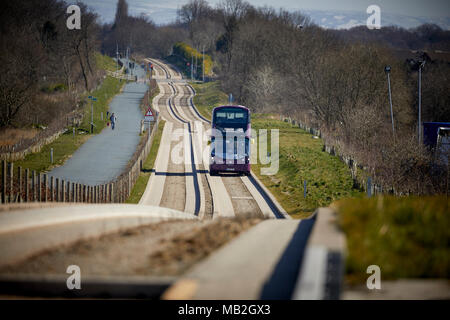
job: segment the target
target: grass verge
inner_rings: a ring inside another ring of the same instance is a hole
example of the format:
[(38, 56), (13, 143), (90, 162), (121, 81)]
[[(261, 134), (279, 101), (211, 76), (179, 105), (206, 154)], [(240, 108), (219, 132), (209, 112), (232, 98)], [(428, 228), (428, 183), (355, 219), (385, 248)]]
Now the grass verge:
[(141, 198), (145, 190), (153, 168), (159, 148), (161, 140), (161, 138), (165, 123), (165, 121), (161, 121), (158, 126), (158, 130), (155, 135), (149, 154), (143, 165), (143, 169), (138, 178), (133, 188), (129, 197), (125, 203), (132, 203), (137, 204)]
[[(353, 189), (353, 182), (349, 168), (336, 156), (332, 156), (322, 150), (324, 142), (301, 129), (286, 122), (278, 120), (276, 116), (267, 114), (253, 114), (252, 121), (253, 134), (256, 135), (258, 129), (267, 129), (268, 135), (268, 151), (270, 151), (270, 129), (279, 129), (279, 168), (277, 173), (273, 175), (261, 175), (261, 169), (270, 165), (261, 165), (260, 161), (252, 166), (252, 170), (264, 184), (274, 195), (288, 213), (295, 218), (304, 218), (314, 212), (316, 208), (326, 206), (338, 199), (350, 197), (357, 197), (363, 194), (359, 190)], [(304, 195), (304, 183), (305, 179), (307, 183), (306, 190), (306, 199)]]
[(115, 72), (117, 69), (117, 63), (110, 57), (102, 54), (98, 52), (96, 52), (95, 56), (97, 68), (107, 71), (110, 71)]
[(332, 207), (336, 208), (339, 215), (339, 223), (347, 237), (348, 256), (346, 264), (347, 279), (349, 283), (364, 283), (368, 276), (366, 272), (367, 267), (371, 265), (379, 265), (383, 279), (411, 278), (450, 278), (450, 220), (449, 216), (450, 200), (444, 196), (420, 197), (409, 197), (380, 196), (372, 198), (352, 199), (341, 200), (333, 203)]
[[(47, 171), (54, 167), (61, 165), (88, 139), (93, 135), (89, 134), (90, 130), (91, 112), (91, 104), (89, 99), (87, 104), (85, 104), (82, 111), (84, 115), (83, 121), (79, 127), (75, 127), (75, 137), (73, 137), (73, 126), (68, 126), (66, 132), (53, 142), (42, 147), (41, 151), (37, 153), (28, 154), (25, 159), (15, 162), (15, 166), (20, 166), (41, 172)], [(94, 111), (94, 134), (100, 133), (102, 129), (106, 127), (106, 113), (109, 108), (109, 104), (112, 98), (119, 93), (125, 82), (111, 77), (106, 77), (99, 88), (90, 93), (86, 93), (82, 96), (86, 99), (89, 94), (97, 98), (97, 101), (93, 103)], [(113, 62), (111, 58), (99, 55), (97, 57), (101, 57), (101, 63), (97, 62), (99, 66), (103, 66), (108, 61)], [(53, 163), (51, 162), (50, 151), (53, 147)], [(102, 111), (104, 120), (100, 119)]]
[(221, 90), (221, 86), (219, 81), (213, 81), (215, 82), (199, 83), (191, 83), (191, 86), (195, 89), (196, 93), (194, 97), (194, 103), (201, 115), (207, 119), (211, 119), (212, 111), (213, 108), (222, 105), (226, 105), (228, 102), (228, 96)]

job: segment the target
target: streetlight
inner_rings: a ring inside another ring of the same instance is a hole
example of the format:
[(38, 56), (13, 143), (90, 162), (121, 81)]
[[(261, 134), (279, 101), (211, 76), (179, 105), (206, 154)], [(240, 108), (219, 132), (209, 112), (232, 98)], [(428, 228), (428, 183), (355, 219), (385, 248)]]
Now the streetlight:
[(423, 61), (418, 61), (419, 65), (418, 66), (418, 138), (419, 144), (420, 144), (422, 140), (421, 123), (421, 77), (422, 69), (424, 66), (426, 61), (425, 60)]
[(117, 75), (118, 77), (119, 63), (119, 55), (118, 48), (118, 44), (116, 41), (116, 54), (117, 70)]
[(92, 100), (91, 101), (91, 135), (93, 132), (94, 125), (93, 114), (93, 102), (98, 100), (96, 99), (98, 98), (96, 98), (92, 96), (88, 96), (88, 99)]
[(391, 66), (387, 65), (384, 70), (387, 75), (388, 85), (389, 98), (390, 106), (390, 112), (392, 125), (392, 129), (394, 137), (395, 137), (394, 123), (393, 114), (392, 98), (391, 93), (390, 76)]
[(191, 80), (193, 80), (193, 57), (191, 54)]
[(202, 80), (204, 83), (205, 79), (205, 70), (204, 72), (205, 66), (204, 60), (205, 58), (204, 52), (205, 50), (205, 46), (203, 46), (202, 55)]

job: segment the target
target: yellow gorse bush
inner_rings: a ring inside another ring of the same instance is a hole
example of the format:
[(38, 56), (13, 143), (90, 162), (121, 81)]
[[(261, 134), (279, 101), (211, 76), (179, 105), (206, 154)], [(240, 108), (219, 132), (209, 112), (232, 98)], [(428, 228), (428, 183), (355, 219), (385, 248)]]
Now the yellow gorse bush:
[[(173, 49), (173, 53), (177, 55), (179, 55), (183, 57), (189, 62), (190, 62), (192, 58), (197, 58), (199, 62), (197, 71), (200, 73), (202, 72), (203, 63), (202, 62), (203, 57), (202, 53), (199, 52), (190, 46), (185, 43), (181, 42), (179, 42), (174, 45)], [(205, 54), (204, 59), (205, 75), (210, 75), (212, 70), (213, 63), (211, 58), (210, 56)]]

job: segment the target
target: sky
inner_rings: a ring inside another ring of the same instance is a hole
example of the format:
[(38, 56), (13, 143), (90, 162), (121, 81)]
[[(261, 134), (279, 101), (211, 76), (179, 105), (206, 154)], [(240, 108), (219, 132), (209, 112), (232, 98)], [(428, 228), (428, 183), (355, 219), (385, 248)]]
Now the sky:
[[(267, 6), (277, 8), (283, 8), (291, 11), (300, 10), (309, 14), (316, 23), (320, 25), (325, 21), (329, 23), (328, 27), (340, 27), (339, 21), (348, 26), (359, 23), (368, 17), (366, 10), (369, 5), (378, 5), (381, 9), (381, 18), (386, 17), (386, 24), (399, 24), (405, 27), (411, 27), (426, 22), (436, 23), (446, 29), (450, 29), (450, 0), (246, 0), (255, 7)], [(157, 24), (168, 23), (176, 19), (176, 10), (189, 1), (187, 0), (127, 0), (130, 15), (146, 14)], [(111, 22), (114, 18), (117, 0), (81, 0), (100, 14), (102, 22)], [(330, 21), (330, 14), (345, 12), (344, 19), (333, 19), (338, 21)], [(212, 6), (217, 5), (221, 0), (206, 0)]]

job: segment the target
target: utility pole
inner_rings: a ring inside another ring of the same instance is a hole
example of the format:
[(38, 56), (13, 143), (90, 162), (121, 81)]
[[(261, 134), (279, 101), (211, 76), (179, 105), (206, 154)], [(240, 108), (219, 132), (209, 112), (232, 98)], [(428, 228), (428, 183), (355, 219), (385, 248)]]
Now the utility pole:
[(419, 61), (418, 80), (418, 140), (420, 145), (422, 141), (422, 137), (421, 118), (421, 71), (425, 64), (425, 61)]
[(204, 76), (205, 78), (205, 73), (204, 68), (205, 70), (205, 65), (204, 61), (205, 57), (204, 54), (205, 46), (203, 46), (202, 55), (202, 79), (203, 83), (205, 81)]
[(197, 78), (198, 65), (197, 62), (197, 51), (196, 49), (195, 62), (195, 78)]
[(126, 62), (127, 60), (126, 64), (127, 63), (126, 65), (126, 69), (129, 70), (129, 47), (127, 47), (126, 52)]
[(193, 80), (193, 56), (191, 56), (191, 80)]
[(119, 65), (119, 61), (118, 63), (119, 59), (118, 44), (116, 41), (116, 55), (117, 69), (116, 71), (118, 75)]
[(94, 124), (93, 119), (93, 102), (91, 99), (91, 135), (93, 132), (93, 122)]
[(88, 99), (92, 100), (91, 101), (91, 135), (93, 132), (94, 127), (93, 112), (93, 102), (97, 100), (98, 99), (92, 96), (88, 96)]
[(389, 65), (385, 67), (385, 71), (387, 75), (388, 85), (389, 99), (390, 107), (390, 111), (392, 126), (392, 128), (394, 139), (395, 137), (394, 123), (393, 114), (392, 98), (391, 93), (390, 76), (391, 67)]

